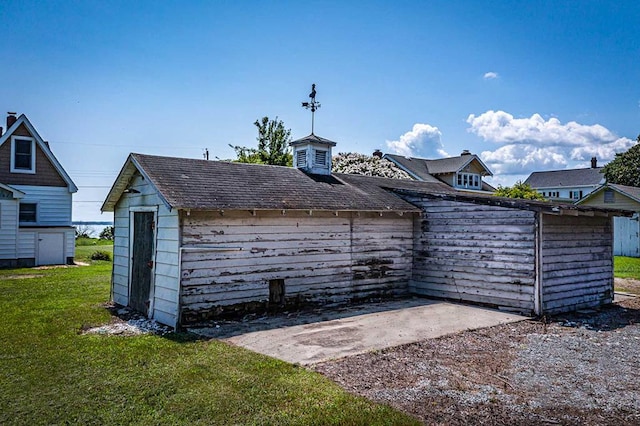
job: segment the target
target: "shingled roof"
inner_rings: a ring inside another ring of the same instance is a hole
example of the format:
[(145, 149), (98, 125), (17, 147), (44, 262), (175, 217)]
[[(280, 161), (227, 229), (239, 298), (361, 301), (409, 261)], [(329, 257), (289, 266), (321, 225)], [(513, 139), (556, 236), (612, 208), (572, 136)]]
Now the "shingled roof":
[(390, 154), (385, 154), (384, 158), (391, 160), (403, 169), (417, 178), (426, 181), (431, 181), (435, 180), (434, 175), (453, 173), (457, 172), (463, 168), (472, 161), (477, 160), (487, 172), (486, 175), (491, 175), (490, 171), (476, 155), (470, 154), (438, 159), (427, 159)]
[(129, 184), (131, 178), (138, 170), (155, 188), (169, 209), (213, 210), (218, 209), (292, 209), (372, 211), (420, 211), (416, 207), (386, 189), (409, 189), (416, 187), (436, 192), (451, 192), (450, 187), (438, 181), (430, 183), (342, 174), (326, 176), (306, 174), (300, 170), (288, 167), (249, 164), (182, 158), (154, 156), (134, 153), (130, 155), (109, 193), (102, 207), (102, 211), (112, 211)]
[(602, 167), (595, 168), (573, 169), (552, 171), (534, 172), (523, 182), (535, 189), (540, 188), (573, 187), (586, 186), (594, 186), (604, 183), (604, 175), (601, 173)]

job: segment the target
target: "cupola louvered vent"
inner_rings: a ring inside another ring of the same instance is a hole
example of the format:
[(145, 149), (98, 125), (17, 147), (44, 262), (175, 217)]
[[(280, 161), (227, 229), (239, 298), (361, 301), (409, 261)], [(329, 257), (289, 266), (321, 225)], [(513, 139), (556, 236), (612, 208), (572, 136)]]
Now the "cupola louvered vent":
[(294, 158), (293, 161), (295, 167), (311, 174), (326, 175), (331, 175), (331, 152), (336, 143), (312, 134), (307, 137), (290, 142), (290, 145), (293, 149)]
[(314, 164), (320, 166), (326, 166), (327, 164), (327, 151), (319, 150), (315, 150), (315, 160)]
[(305, 167), (306, 165), (306, 150), (297, 150), (296, 153), (296, 167), (301, 168)]

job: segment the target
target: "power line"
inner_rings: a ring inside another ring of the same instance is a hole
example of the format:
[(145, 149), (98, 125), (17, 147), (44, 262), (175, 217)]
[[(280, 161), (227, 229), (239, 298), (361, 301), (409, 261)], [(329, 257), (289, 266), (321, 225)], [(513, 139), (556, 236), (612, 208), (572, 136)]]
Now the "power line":
[(136, 145), (128, 144), (98, 144), (90, 143), (72, 142), (54, 141), (50, 141), (51, 145), (65, 144), (69, 145), (90, 146), (115, 147), (140, 148), (150, 148), (173, 149), (177, 150), (188, 149), (202, 149), (202, 146), (194, 146), (182, 145), (177, 147), (158, 145), (142, 145), (134, 144)]

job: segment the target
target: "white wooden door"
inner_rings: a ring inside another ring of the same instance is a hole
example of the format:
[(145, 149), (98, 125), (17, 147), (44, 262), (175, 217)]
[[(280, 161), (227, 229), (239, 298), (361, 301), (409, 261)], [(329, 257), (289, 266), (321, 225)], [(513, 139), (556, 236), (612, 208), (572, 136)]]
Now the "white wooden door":
[(38, 233), (38, 254), (37, 265), (65, 264), (64, 251), (64, 233)]

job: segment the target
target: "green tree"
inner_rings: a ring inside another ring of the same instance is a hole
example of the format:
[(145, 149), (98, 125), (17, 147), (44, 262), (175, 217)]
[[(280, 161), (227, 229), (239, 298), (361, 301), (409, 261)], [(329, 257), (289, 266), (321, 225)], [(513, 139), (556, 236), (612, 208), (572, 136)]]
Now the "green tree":
[(292, 166), (292, 155), (289, 148), (289, 143), (291, 140), (291, 130), (285, 128), (284, 123), (276, 117), (274, 121), (265, 116), (261, 120), (257, 120), (253, 123), (258, 129), (258, 147), (254, 148), (230, 145), (236, 152), (237, 157), (236, 162), (265, 164), (285, 166)]
[(623, 153), (616, 154), (615, 158), (603, 168), (602, 172), (607, 182), (617, 184), (629, 186), (640, 187), (640, 134), (637, 138), (638, 143), (625, 152)]
[(500, 185), (494, 193), (495, 196), (523, 199), (532, 200), (545, 200), (543, 196), (538, 192), (531, 188), (529, 184), (526, 184), (521, 181), (517, 181), (512, 187), (504, 187)]
[(99, 235), (100, 239), (113, 241), (114, 239), (114, 226), (108, 226), (103, 229)]
[(75, 234), (76, 238), (92, 238), (94, 233), (93, 229), (89, 225), (81, 224), (75, 226)]

